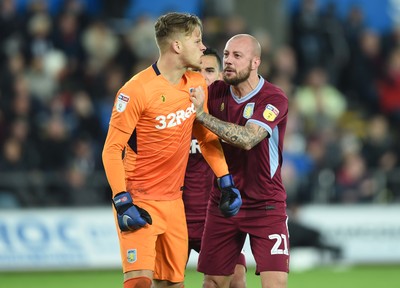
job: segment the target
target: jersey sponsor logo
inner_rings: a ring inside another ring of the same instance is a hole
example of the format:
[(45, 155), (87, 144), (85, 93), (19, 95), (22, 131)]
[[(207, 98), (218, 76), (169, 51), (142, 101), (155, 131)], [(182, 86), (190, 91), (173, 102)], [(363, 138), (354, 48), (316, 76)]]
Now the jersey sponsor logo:
[(122, 93), (118, 95), (116, 105), (116, 110), (119, 112), (123, 112), (125, 110), (128, 103), (130, 99), (130, 97)]
[(194, 154), (201, 153), (200, 146), (197, 140), (198, 139), (192, 139), (191, 142), (189, 153), (190, 154)]
[(159, 123), (154, 127), (161, 130), (163, 129), (170, 128), (180, 125), (186, 120), (190, 118), (195, 112), (195, 108), (193, 103), (185, 110), (179, 110), (175, 112), (170, 113), (167, 115), (160, 115), (155, 118), (155, 120)]
[(276, 107), (268, 103), (263, 113), (263, 117), (268, 121), (274, 121), (279, 114), (280, 112)]
[(255, 103), (248, 103), (245, 107), (243, 113), (243, 117), (247, 119), (248, 119), (253, 115), (254, 111), (254, 109)]
[(136, 262), (137, 258), (137, 250), (135, 249), (131, 249), (127, 251), (127, 260), (129, 263), (133, 263)]

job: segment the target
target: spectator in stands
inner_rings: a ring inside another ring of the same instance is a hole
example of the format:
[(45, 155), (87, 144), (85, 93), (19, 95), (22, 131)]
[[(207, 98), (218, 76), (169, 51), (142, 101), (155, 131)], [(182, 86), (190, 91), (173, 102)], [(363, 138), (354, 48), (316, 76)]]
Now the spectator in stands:
[[(17, 139), (13, 138), (7, 138), (4, 142), (1, 150), (0, 159), (0, 171), (12, 173), (19, 173), (22, 171), (26, 171), (27, 167), (23, 158), (22, 145)], [(7, 180), (3, 175), (0, 178), (0, 208), (10, 208), (17, 207), (21, 206), (20, 200), (17, 195), (18, 195), (20, 191), (19, 186), (15, 180), (10, 174), (6, 174), (7, 176)]]
[[(113, 104), (115, 91), (124, 84), (123, 83), (130, 78), (125, 78), (125, 70), (120, 66), (111, 66), (105, 73), (104, 78), (105, 79), (103, 83), (97, 83), (97, 85), (93, 87), (95, 89), (93, 93), (96, 97), (94, 99), (95, 111), (96, 115), (99, 120), (101, 129), (101, 134), (103, 135), (99, 138), (104, 140), (108, 130), (109, 121), (111, 114), (110, 108)], [(150, 65), (152, 63), (148, 63), (146, 66)]]
[(132, 27), (127, 34), (129, 41), (130, 46), (133, 52), (138, 59), (147, 59), (153, 63), (157, 60), (158, 54), (158, 48), (154, 41), (154, 20), (150, 17), (143, 16), (138, 18), (136, 22)]
[(18, 117), (13, 120), (10, 124), (9, 138), (13, 139), (19, 142), (18, 146), (21, 146), (22, 150), (21, 153), (24, 163), (24, 165), (28, 171), (34, 171), (38, 169), (40, 165), (40, 159), (37, 144), (32, 136), (31, 128), (35, 126), (30, 125), (28, 118)]
[(361, 109), (369, 113), (375, 113), (378, 106), (378, 98), (379, 100), (377, 85), (377, 80), (381, 77), (383, 61), (381, 53), (381, 45), (379, 36), (376, 32), (369, 30), (365, 30), (359, 35), (357, 47), (360, 49), (355, 51), (351, 61), (349, 62), (349, 66), (346, 71), (346, 76), (349, 86), (347, 93), (352, 96), (348, 98), (352, 105), (350, 105), (356, 109)]
[(380, 169), (383, 171), (387, 172), (395, 168), (398, 162), (397, 155), (398, 151), (396, 151), (398, 147), (394, 136), (391, 132), (388, 120), (383, 114), (377, 114), (370, 118), (367, 123), (366, 135), (362, 140), (362, 154), (368, 167), (372, 169)]
[(336, 126), (340, 118), (346, 110), (347, 106), (347, 101), (343, 94), (335, 87), (328, 82), (327, 74), (325, 69), (321, 67), (314, 67), (308, 72), (304, 82), (297, 90), (294, 97), (294, 101), (299, 110), (300, 114), (304, 117), (307, 122), (308, 127), (313, 131), (317, 131), (319, 129), (323, 129)]
[(16, 50), (18, 50), (20, 43), (18, 37), (22, 36), (21, 33), (24, 24), (23, 20), (22, 15), (18, 14), (16, 8), (16, 1), (12, 0), (4, 0), (0, 2), (0, 64), (7, 62), (7, 58)]
[(321, 25), (323, 41), (323, 49), (326, 50), (325, 53), (323, 62), (324, 66), (327, 70), (328, 78), (330, 83), (337, 85), (339, 81), (341, 72), (349, 60), (350, 55), (349, 46), (346, 40), (344, 30), (341, 21), (337, 15), (336, 4), (332, 0), (327, 6), (321, 17)]
[(49, 103), (56, 92), (58, 87), (58, 82), (45, 71), (44, 62), (44, 57), (35, 57), (30, 64), (29, 69), (26, 74), (26, 78), (28, 82), (29, 88), (33, 96), (45, 106)]
[(72, 145), (71, 153), (68, 165), (66, 176), (67, 193), (70, 195), (71, 205), (78, 206), (85, 206), (89, 205), (96, 206), (106, 203), (110, 196), (100, 192), (102, 189), (95, 183), (89, 186), (89, 182), (94, 180), (93, 174), (100, 169), (99, 161), (96, 157), (96, 152), (93, 148), (94, 143), (93, 139), (83, 136), (76, 138)]
[[(304, 189), (305, 185), (307, 185), (308, 176), (314, 168), (314, 164), (313, 160), (307, 152), (307, 139), (305, 131), (304, 122), (294, 102), (289, 101), (289, 111), (285, 137), (285, 143), (283, 156), (285, 160), (285, 165), (282, 166), (282, 177), (287, 193), (287, 201), (289, 206), (292, 203), (303, 203), (310, 202), (312, 198), (309, 190)], [(290, 100), (290, 94), (288, 94)]]
[[(100, 139), (103, 137), (103, 133), (102, 133), (99, 119), (96, 114), (94, 105), (89, 95), (85, 90), (79, 90), (72, 94), (71, 101), (72, 115), (74, 124), (72, 128), (72, 136), (79, 138), (79, 136), (85, 136), (92, 140), (96, 139)], [(100, 149), (100, 145), (93, 145), (91, 149)]]
[[(286, 45), (278, 48), (274, 56), (272, 62), (271, 73), (271, 77), (276, 79), (282, 77), (287, 78), (290, 82), (294, 83), (298, 71), (296, 55), (294, 49), (290, 46)], [(289, 91), (284, 91), (287, 92)]]
[(394, 50), (400, 48), (400, 25), (399, 23), (395, 23), (393, 28), (388, 32), (382, 35), (382, 47), (384, 58), (387, 59), (389, 54)]
[(58, 76), (62, 80), (63, 84), (68, 81), (74, 84), (79, 83), (82, 79), (81, 63), (85, 63), (86, 58), (81, 39), (82, 33), (78, 17), (79, 16), (69, 11), (61, 14), (57, 20), (53, 33), (54, 47), (63, 53), (65, 58), (68, 63)]
[(64, 120), (61, 115), (57, 114), (52, 114), (43, 124), (42, 130), (42, 134), (40, 140), (40, 151), (42, 156), (41, 167), (44, 171), (48, 171), (55, 172), (55, 171), (62, 172), (67, 166), (68, 160), (70, 156), (71, 139), (69, 137), (68, 129)]
[[(11, 54), (7, 59), (7, 60), (1, 68), (0, 73), (0, 93), (1, 91), (0, 100), (0, 106), (4, 108), (4, 113), (6, 111), (8, 115), (10, 110), (12, 110), (11, 105), (15, 94), (20, 94), (18, 90), (18, 85), (17, 85), (20, 81), (24, 81), (25, 88), (27, 88), (26, 78), (22, 76), (26, 73), (25, 59), (21, 53), (16, 52)], [(27, 94), (29, 94), (29, 89), (25, 89)]]
[(291, 36), (290, 41), (293, 48), (296, 53), (297, 65), (299, 69), (297, 83), (301, 82), (306, 72), (312, 67), (322, 65), (326, 55), (325, 54), (326, 50), (324, 46), (322, 19), (315, 0), (302, 0), (299, 10), (292, 15), (291, 14), (290, 32)]
[(377, 114), (370, 118), (367, 123), (366, 135), (362, 139), (362, 145), (361, 152), (368, 168), (369, 169), (377, 174), (383, 175), (386, 179), (384, 186), (384, 189), (389, 193), (387, 201), (391, 197), (398, 198), (400, 195), (400, 190), (398, 178), (396, 171), (399, 169), (399, 160), (400, 156), (398, 151), (399, 143), (398, 135), (392, 133), (388, 118), (381, 114)]
[(7, 108), (6, 115), (6, 120), (11, 128), (11, 123), (17, 119), (24, 119), (29, 126), (30, 136), (34, 142), (39, 136), (37, 131), (38, 127), (38, 115), (43, 111), (43, 107), (32, 95), (29, 90), (29, 85), (26, 79), (23, 75), (18, 75), (14, 80), (12, 85), (14, 90), (6, 96), (10, 98), (10, 103)]
[(390, 52), (386, 61), (385, 71), (380, 80), (378, 84), (379, 100), (380, 111), (388, 116), (395, 126), (399, 127), (400, 123), (400, 45), (398, 48), (394, 49)]
[(343, 162), (336, 174), (337, 175), (335, 200), (340, 203), (363, 203), (367, 202), (370, 203), (374, 200), (378, 193), (378, 187), (379, 188), (377, 180), (367, 167), (365, 160), (357, 150), (353, 152), (344, 155)]
[(118, 38), (109, 27), (108, 27), (104, 21), (97, 20), (90, 23), (83, 33), (82, 38), (82, 42), (84, 49), (87, 54), (87, 63), (84, 64), (87, 65), (86, 71), (88, 75), (98, 74), (101, 70), (106, 68), (110, 61), (116, 54), (118, 50), (119, 46)]
[(35, 205), (36, 201), (31, 201), (36, 195), (36, 190), (30, 184), (31, 173), (36, 173), (39, 166), (39, 154), (36, 146), (29, 136), (30, 128), (27, 118), (17, 118), (9, 122), (7, 137), (3, 143), (0, 156), (0, 169), (1, 173), (0, 178), (0, 202), (5, 201), (2, 205), (10, 207)]
[(7, 172), (15, 171), (13, 172), (25, 171), (28, 169), (26, 160), (24, 161), (22, 144), (17, 138), (12, 137), (5, 140), (3, 145), (1, 161), (0, 160), (1, 171), (9, 171)]

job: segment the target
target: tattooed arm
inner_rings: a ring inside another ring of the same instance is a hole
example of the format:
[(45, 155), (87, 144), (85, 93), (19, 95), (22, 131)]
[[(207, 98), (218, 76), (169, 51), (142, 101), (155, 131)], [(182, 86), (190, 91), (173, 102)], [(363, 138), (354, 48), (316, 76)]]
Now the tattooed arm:
[(204, 112), (197, 116), (196, 120), (211, 131), (217, 135), (226, 142), (234, 146), (247, 150), (251, 149), (265, 138), (270, 134), (265, 129), (258, 125), (253, 123), (248, 123), (244, 126), (222, 121), (213, 116), (209, 114)]
[(195, 88), (191, 94), (191, 101), (193, 102), (196, 109), (196, 121), (197, 121), (214, 133), (220, 138), (231, 145), (247, 150), (251, 149), (265, 138), (269, 136), (269, 133), (265, 129), (258, 125), (253, 123), (248, 123), (244, 126), (239, 125), (223, 121), (207, 113), (203, 110), (204, 96), (201, 89)]

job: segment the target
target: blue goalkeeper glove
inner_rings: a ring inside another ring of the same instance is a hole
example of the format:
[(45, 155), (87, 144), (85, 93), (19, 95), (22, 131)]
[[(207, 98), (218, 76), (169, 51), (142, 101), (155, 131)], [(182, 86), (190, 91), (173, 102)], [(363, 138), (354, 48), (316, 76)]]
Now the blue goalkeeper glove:
[(242, 200), (241, 197), (240, 192), (234, 185), (232, 175), (228, 174), (216, 179), (219, 188), (221, 192), (221, 197), (219, 205), (220, 210), (225, 217), (231, 217), (237, 214), (242, 204)]
[(127, 192), (119, 192), (113, 199), (113, 201), (117, 214), (118, 225), (122, 231), (133, 231), (141, 228), (147, 224), (152, 224), (152, 219), (149, 213), (145, 210), (141, 208), (134, 204), (131, 195)]

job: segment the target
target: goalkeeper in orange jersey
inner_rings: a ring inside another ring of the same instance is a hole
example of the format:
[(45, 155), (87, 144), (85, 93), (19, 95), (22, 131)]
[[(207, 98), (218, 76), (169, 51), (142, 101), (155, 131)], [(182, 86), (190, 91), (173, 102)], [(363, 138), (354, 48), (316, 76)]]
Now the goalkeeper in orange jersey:
[(155, 35), (160, 54), (157, 62), (132, 77), (117, 93), (112, 111), (109, 128), (103, 151), (103, 162), (107, 178), (113, 194), (114, 214), (118, 233), (124, 278), (124, 288), (176, 287), (183, 287), (184, 273), (187, 259), (188, 237), (182, 194), (185, 170), (187, 164), (192, 132), (198, 139), (204, 156), (221, 183), (221, 212), (227, 217), (235, 215), (239, 210), (241, 203), (240, 192), (233, 186), (218, 137), (200, 125), (195, 123), (195, 110), (189, 96), (190, 91), (199, 85), (206, 90), (207, 86), (202, 75), (187, 68), (199, 69), (205, 47), (202, 42), (202, 24), (198, 16), (182, 13), (168, 13), (158, 18), (155, 24)]

